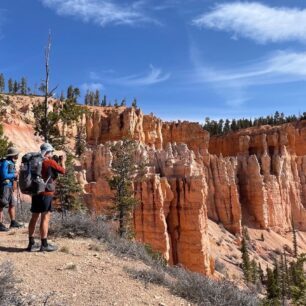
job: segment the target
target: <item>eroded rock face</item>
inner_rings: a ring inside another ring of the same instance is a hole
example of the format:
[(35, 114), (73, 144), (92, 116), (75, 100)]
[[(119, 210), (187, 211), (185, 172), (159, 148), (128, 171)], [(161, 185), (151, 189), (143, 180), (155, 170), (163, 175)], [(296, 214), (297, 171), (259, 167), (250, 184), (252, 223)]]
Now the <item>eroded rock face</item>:
[[(183, 265), (194, 271), (202, 272), (208, 275), (213, 273), (213, 260), (210, 256), (210, 249), (207, 231), (207, 199), (208, 189), (201, 165), (196, 162), (193, 152), (189, 150), (185, 144), (168, 144), (167, 149), (156, 152), (151, 147), (139, 144), (137, 156), (146, 156), (148, 163), (144, 180), (134, 182), (135, 195), (139, 201), (134, 213), (134, 225), (136, 238), (142, 242), (150, 244), (154, 250), (159, 251), (170, 263)], [(82, 160), (82, 165), (86, 172), (86, 178), (90, 183), (84, 185), (87, 192), (86, 200), (90, 208), (96, 212), (106, 212), (112, 199), (113, 195), (105, 178), (110, 175), (109, 168), (112, 158), (110, 147), (111, 143), (107, 143), (85, 153)]]
[(238, 165), (237, 170), (237, 186), (242, 209), (242, 223), (248, 226), (254, 226), (266, 229), (270, 228), (282, 231), (292, 229), (292, 219), (296, 226), (301, 230), (305, 230), (305, 216), (306, 211), (305, 198), (305, 166), (306, 144), (306, 121), (302, 121), (294, 124), (287, 124), (277, 127), (273, 127), (267, 126), (257, 129), (252, 128), (220, 137), (212, 137), (210, 144), (210, 150), (214, 153), (235, 157)]
[[(209, 139), (209, 135), (199, 124), (186, 122), (172, 122), (166, 123), (152, 115), (145, 115), (137, 108), (89, 107), (90, 113), (83, 118), (81, 123), (86, 129), (88, 149), (82, 157), (77, 177), (85, 191), (85, 200), (89, 208), (96, 213), (104, 213), (112, 202), (113, 194), (107, 182), (110, 172), (112, 157), (110, 146), (112, 142), (120, 140), (124, 137), (132, 137), (140, 142), (136, 158), (138, 162), (144, 158), (148, 160), (145, 179), (140, 182), (134, 181), (135, 194), (140, 203), (134, 214), (134, 225), (137, 239), (151, 245), (153, 249), (161, 252), (170, 263), (183, 265), (193, 271), (212, 274), (214, 270), (207, 230), (208, 217), (221, 224), (232, 233), (241, 233), (242, 225), (266, 229), (270, 228), (280, 231), (291, 229), (291, 220), (299, 230), (306, 231), (306, 121), (275, 127), (266, 126), (248, 129), (222, 136)], [(21, 97), (15, 96), (11, 105), (4, 109), (5, 119), (3, 123), (6, 135), (24, 152), (37, 150), (42, 140), (34, 137), (32, 105), (38, 102), (39, 98), (33, 98), (30, 102)], [(72, 127), (62, 127), (63, 132), (72, 142), (76, 134), (77, 126)]]

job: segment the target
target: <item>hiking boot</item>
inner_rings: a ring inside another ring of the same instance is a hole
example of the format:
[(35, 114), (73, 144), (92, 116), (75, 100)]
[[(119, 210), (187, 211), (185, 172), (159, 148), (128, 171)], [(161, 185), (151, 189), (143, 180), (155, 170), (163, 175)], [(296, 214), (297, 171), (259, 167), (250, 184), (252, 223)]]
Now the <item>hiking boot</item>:
[(35, 244), (29, 243), (27, 249), (26, 247), (26, 251), (31, 252), (39, 251), (40, 250), (40, 246), (39, 243), (35, 243), (37, 242), (33, 243)]
[(41, 245), (40, 250), (42, 252), (52, 252), (57, 250), (59, 248), (55, 245), (53, 245), (49, 243), (48, 242), (47, 246), (45, 246)]
[(0, 223), (0, 232), (6, 232), (10, 230), (2, 223)]
[(12, 220), (10, 226), (10, 228), (19, 228), (23, 227), (23, 225), (14, 220)]

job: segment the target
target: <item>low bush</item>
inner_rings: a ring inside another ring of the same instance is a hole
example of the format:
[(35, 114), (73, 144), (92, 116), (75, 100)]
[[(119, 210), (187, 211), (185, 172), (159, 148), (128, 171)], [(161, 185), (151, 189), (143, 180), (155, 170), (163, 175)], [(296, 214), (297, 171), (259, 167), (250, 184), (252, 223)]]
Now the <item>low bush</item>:
[(150, 269), (137, 270), (126, 268), (126, 272), (132, 277), (144, 281), (145, 285), (152, 283), (168, 287), (173, 293), (199, 305), (212, 306), (252, 306), (259, 305), (260, 302), (256, 295), (248, 291), (241, 290), (232, 283), (225, 280), (216, 281), (198, 273), (194, 273), (179, 267), (170, 267), (165, 264), (165, 261), (160, 254), (153, 252), (150, 246), (141, 244), (136, 242), (120, 238), (103, 218), (95, 218), (86, 214), (68, 214), (67, 219), (61, 219), (60, 215), (55, 214), (51, 226), (51, 232), (53, 235), (70, 237), (78, 236), (98, 239), (105, 242), (110, 251), (119, 256), (125, 256), (142, 261), (148, 265)]

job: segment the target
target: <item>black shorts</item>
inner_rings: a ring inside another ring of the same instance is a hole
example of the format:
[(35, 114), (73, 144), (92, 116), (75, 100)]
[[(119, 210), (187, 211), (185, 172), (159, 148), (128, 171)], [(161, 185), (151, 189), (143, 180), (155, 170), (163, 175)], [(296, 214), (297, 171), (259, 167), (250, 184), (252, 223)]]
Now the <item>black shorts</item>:
[(34, 213), (39, 213), (50, 212), (54, 209), (52, 209), (52, 204), (53, 196), (49, 196), (43, 195), (37, 194), (39, 195), (33, 195), (32, 198), (31, 212)]

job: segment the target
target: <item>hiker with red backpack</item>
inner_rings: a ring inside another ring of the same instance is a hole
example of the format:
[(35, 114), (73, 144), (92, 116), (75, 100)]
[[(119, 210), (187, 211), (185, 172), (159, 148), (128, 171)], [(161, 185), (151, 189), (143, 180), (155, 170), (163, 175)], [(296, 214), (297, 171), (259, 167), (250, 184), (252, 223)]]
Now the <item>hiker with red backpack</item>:
[(10, 228), (19, 228), (23, 226), (16, 221), (16, 211), (15, 207), (16, 203), (16, 199), (14, 195), (14, 183), (18, 178), (18, 173), (17, 175), (15, 164), (18, 159), (19, 151), (13, 147), (8, 148), (6, 158), (0, 161), (0, 176), (1, 180), (0, 184), (0, 231), (8, 231), (9, 229), (4, 225), (3, 220), (3, 208), (8, 208), (8, 212), (11, 220), (10, 224)]
[(36, 224), (40, 216), (40, 234), (41, 240), (40, 251), (52, 252), (57, 250), (56, 246), (47, 242), (50, 215), (52, 211), (52, 202), (55, 189), (55, 181), (58, 174), (64, 174), (66, 170), (52, 158), (53, 156), (54, 149), (51, 144), (45, 143), (41, 145), (39, 153), (29, 153), (22, 157), (22, 167), (20, 173), (20, 187), (22, 192), (32, 196), (32, 201), (31, 208), (32, 216), (29, 225), (29, 243), (27, 249), (30, 252), (38, 249), (39, 245), (35, 243), (34, 235)]

